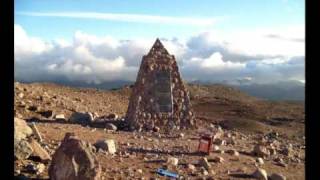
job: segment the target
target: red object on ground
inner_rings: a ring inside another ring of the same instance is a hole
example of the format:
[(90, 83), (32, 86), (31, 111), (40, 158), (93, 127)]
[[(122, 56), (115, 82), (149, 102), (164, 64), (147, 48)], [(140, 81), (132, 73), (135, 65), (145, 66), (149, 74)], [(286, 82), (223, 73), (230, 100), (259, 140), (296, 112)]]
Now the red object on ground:
[(198, 151), (202, 153), (210, 154), (210, 151), (212, 143), (212, 136), (207, 134), (204, 135), (203, 134), (199, 140), (199, 142)]

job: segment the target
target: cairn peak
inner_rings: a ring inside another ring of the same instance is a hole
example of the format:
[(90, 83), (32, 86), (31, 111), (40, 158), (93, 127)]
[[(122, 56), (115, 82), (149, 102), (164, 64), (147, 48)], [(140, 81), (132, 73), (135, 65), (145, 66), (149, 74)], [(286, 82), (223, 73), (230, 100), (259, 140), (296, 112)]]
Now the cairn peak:
[(149, 52), (148, 55), (152, 55), (161, 53), (162, 54), (169, 54), (168, 52), (159, 39), (158, 37), (155, 42)]

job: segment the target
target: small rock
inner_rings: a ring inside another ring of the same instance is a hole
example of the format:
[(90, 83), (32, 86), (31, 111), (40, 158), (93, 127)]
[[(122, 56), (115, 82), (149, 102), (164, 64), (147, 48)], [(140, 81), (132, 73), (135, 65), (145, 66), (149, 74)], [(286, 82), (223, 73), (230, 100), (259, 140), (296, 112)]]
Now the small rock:
[(18, 97), (22, 99), (24, 96), (24, 94), (20, 92), (18, 95)]
[(16, 175), (18, 175), (22, 172), (18, 169), (14, 169), (14, 174)]
[(256, 161), (259, 165), (263, 165), (264, 163), (264, 162), (262, 158), (257, 158)]
[(220, 150), (219, 146), (215, 145), (212, 147), (214, 152), (218, 152), (216, 151)]
[(18, 142), (16, 140), (14, 143), (14, 153), (15, 159), (22, 160), (26, 159), (32, 154), (33, 150), (29, 143), (25, 140), (22, 140)]
[(221, 163), (224, 162), (224, 158), (220, 157), (221, 156), (217, 156), (212, 160), (217, 163)]
[(286, 177), (281, 174), (274, 173), (270, 176), (270, 180), (286, 180)]
[(238, 152), (235, 150), (228, 150), (227, 153), (229, 153), (231, 155), (235, 156), (239, 156), (239, 152)]
[(178, 158), (170, 157), (167, 159), (167, 164), (170, 165), (177, 166), (179, 161)]
[(188, 163), (187, 168), (193, 172), (197, 169), (196, 168), (193, 164), (189, 164)]
[(276, 149), (271, 148), (270, 150), (269, 148), (270, 155), (276, 155), (277, 153)]
[(181, 132), (179, 135), (180, 138), (183, 138), (184, 136), (183, 132), (182, 134)]
[(213, 169), (209, 171), (210, 175), (216, 175), (216, 173)]
[(223, 154), (224, 154), (224, 150), (218, 149), (216, 152), (216, 153)]
[(273, 160), (276, 162), (284, 162), (282, 158), (278, 157)]
[(74, 112), (69, 119), (71, 122), (83, 124), (89, 124), (94, 121), (93, 116), (91, 113), (87, 112), (86, 113), (80, 112)]
[(118, 119), (118, 115), (114, 113), (110, 114), (106, 117), (109, 119)]
[(232, 137), (231, 133), (225, 133), (224, 136), (228, 138), (231, 138)]
[(220, 146), (222, 145), (226, 145), (226, 141), (219, 138), (215, 139), (213, 143)]
[(203, 175), (207, 176), (209, 174), (207, 170), (206, 169), (202, 167), (200, 170)]
[(255, 145), (253, 150), (253, 154), (256, 155), (260, 157), (266, 157), (270, 155), (270, 154), (266, 147), (261, 145)]
[(66, 121), (65, 115), (63, 114), (58, 114), (54, 116), (55, 120), (60, 121)]
[(141, 174), (143, 173), (142, 169), (137, 169), (136, 171)]
[(115, 125), (111, 123), (107, 123), (105, 126), (105, 127), (107, 130), (111, 130), (116, 131), (117, 130), (117, 126), (115, 126)]
[(104, 140), (99, 140), (93, 145), (98, 149), (100, 148), (106, 151), (111, 154), (112, 154), (116, 153), (116, 149), (114, 140), (112, 139), (108, 139)]
[(44, 164), (40, 163), (36, 166), (36, 174), (39, 174), (43, 173), (46, 168), (46, 166)]
[(155, 132), (159, 132), (160, 131), (160, 127), (156, 126), (153, 128), (154, 133)]
[(208, 161), (207, 158), (204, 157), (199, 160), (199, 165), (203, 167), (207, 170), (209, 170), (209, 169), (211, 166)]
[(268, 180), (267, 173), (264, 169), (258, 168), (252, 175), (253, 177), (259, 180)]
[(226, 144), (228, 144), (235, 145), (236, 143), (236, 142), (233, 138), (229, 138), (228, 140), (227, 138)]

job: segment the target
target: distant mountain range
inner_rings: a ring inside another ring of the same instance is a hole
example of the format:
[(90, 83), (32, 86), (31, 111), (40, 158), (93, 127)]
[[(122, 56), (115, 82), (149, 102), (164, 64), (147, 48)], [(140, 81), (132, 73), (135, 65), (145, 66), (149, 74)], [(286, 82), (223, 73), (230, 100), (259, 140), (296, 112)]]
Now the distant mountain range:
[[(282, 100), (301, 101), (305, 101), (305, 84), (298, 81), (280, 81), (282, 82), (277, 82), (270, 84), (258, 84), (254, 83), (250, 84), (245, 84), (231, 85), (226, 82), (218, 83), (224, 85), (233, 87), (242, 91), (249, 95), (254, 96), (260, 98), (271, 100)], [(105, 82), (100, 84), (96, 84), (92, 83), (91, 84), (85, 83), (78, 81), (71, 81), (65, 80), (61, 81), (61, 79), (58, 81), (50, 81), (50, 82), (73, 87), (93, 88), (102, 89), (117, 89), (126, 86), (134, 84), (134, 82), (128, 81), (120, 81), (122, 80), (117, 81)], [(197, 81), (192, 81), (191, 84), (197, 84), (204, 85), (217, 84), (217, 83)], [(26, 83), (30, 83), (32, 82), (20, 81)]]
[(301, 83), (297, 81), (288, 81), (284, 82), (279, 82), (272, 84), (257, 84), (243, 85), (233, 86), (243, 91), (252, 96), (255, 96), (261, 98), (272, 100), (285, 100), (304, 101), (305, 99), (305, 84)]
[(206, 81), (207, 82), (199, 81), (193, 81), (192, 84), (199, 84), (203, 85), (214, 84), (220, 84), (230, 86), (240, 90), (248, 94), (249, 95), (254, 96), (260, 98), (271, 100), (283, 100), (300, 101), (304, 101), (305, 99), (305, 84), (301, 82), (292, 80), (290, 81), (280, 81), (273, 83), (268, 84), (246, 83), (236, 83), (238, 84), (227, 82), (229, 81), (223, 81), (220, 83), (214, 83)]

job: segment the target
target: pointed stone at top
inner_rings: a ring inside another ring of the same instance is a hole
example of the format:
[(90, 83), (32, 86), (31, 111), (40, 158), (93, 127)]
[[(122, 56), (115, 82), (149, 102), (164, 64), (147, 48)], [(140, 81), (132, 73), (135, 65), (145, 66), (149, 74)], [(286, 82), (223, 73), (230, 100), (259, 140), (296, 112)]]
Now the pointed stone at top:
[(155, 54), (155, 52), (166, 53), (164, 54), (169, 54), (168, 52), (163, 45), (159, 39), (158, 37), (155, 42), (149, 52), (149, 54)]
[(159, 47), (163, 48), (164, 48), (164, 47), (159, 39), (160, 38), (157, 38), (153, 46), (154, 47), (161, 48)]

